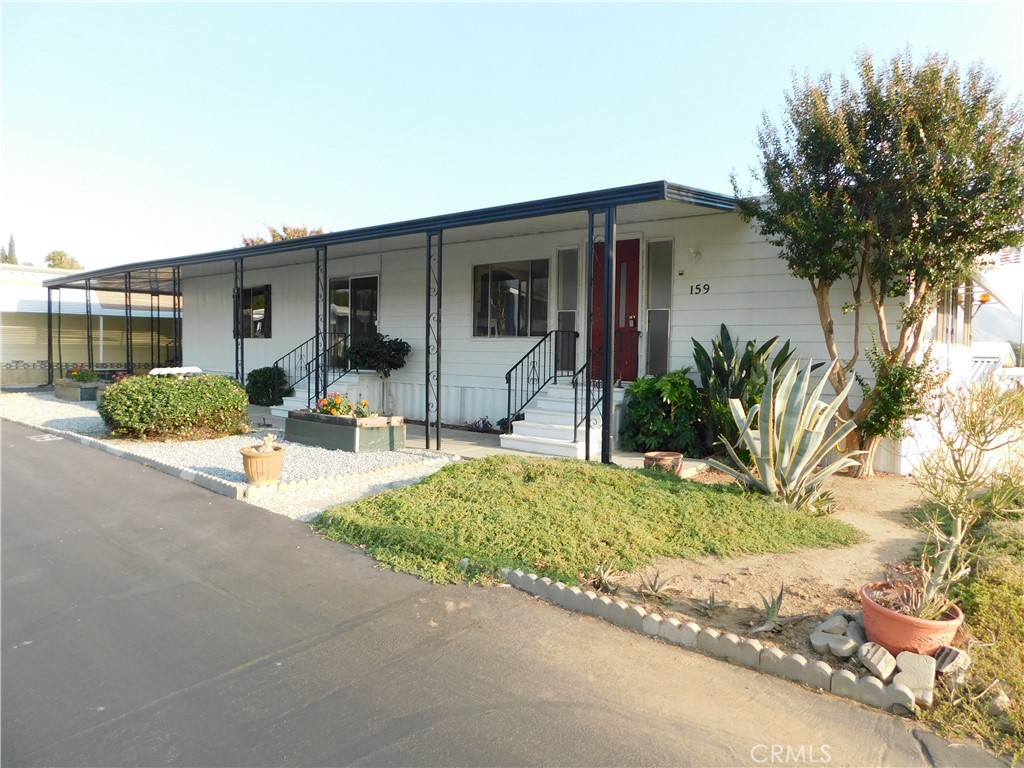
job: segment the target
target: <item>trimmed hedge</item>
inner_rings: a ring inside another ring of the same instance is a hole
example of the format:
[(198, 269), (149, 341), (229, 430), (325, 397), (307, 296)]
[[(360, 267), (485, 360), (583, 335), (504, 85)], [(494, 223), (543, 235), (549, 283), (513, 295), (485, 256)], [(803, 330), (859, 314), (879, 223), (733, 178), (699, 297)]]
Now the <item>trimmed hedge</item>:
[(108, 387), (98, 411), (108, 428), (116, 435), (142, 439), (175, 437), (182, 438), (213, 437), (244, 433), (247, 429), (247, 394), (242, 386), (228, 376), (202, 375), (182, 378), (140, 376), (127, 378)]
[(284, 370), (278, 367), (271, 366), (252, 370), (248, 375), (246, 386), (246, 391), (250, 403), (262, 406), (272, 406), (281, 405), (284, 397), (291, 396), (295, 390), (289, 385), (287, 375)]

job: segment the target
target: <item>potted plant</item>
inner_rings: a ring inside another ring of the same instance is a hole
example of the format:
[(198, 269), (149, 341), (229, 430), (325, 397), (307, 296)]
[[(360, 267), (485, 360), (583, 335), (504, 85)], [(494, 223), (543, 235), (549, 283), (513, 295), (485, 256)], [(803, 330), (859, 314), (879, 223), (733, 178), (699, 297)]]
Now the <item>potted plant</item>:
[(243, 465), (248, 481), (255, 485), (269, 485), (277, 482), (282, 469), (285, 450), (283, 446), (275, 444), (275, 436), (269, 432), (265, 437), (262, 444), (240, 449), (243, 460)]
[(55, 382), (55, 396), (59, 399), (74, 401), (96, 401), (98, 397), (98, 392), (102, 385), (99, 375), (84, 364), (77, 364), (69, 370), (65, 379), (60, 379)]
[(860, 591), (867, 637), (895, 654), (905, 649), (928, 655), (951, 643), (965, 616), (949, 597), (952, 588), (970, 573), (971, 531), (981, 519), (1001, 513), (999, 498), (985, 493), (1004, 466), (1012, 449), (1024, 436), (1024, 391), (1004, 389), (997, 381), (989, 381), (939, 392), (926, 410), (939, 446), (924, 458), (913, 477), (922, 492), (923, 504), (917, 519), (928, 533), (920, 563), (909, 580), (895, 579), (864, 585)]
[(345, 394), (331, 393), (327, 397), (320, 400), (313, 411), (291, 411), (286, 419), (285, 436), (288, 441), (330, 449), (354, 452), (384, 451), (405, 448), (405, 425), (403, 417), (383, 416), (372, 410), (367, 400), (353, 402)]
[(393, 412), (393, 399), (390, 392), (389, 379), (392, 372), (403, 367), (412, 347), (404, 340), (377, 333), (356, 338), (344, 351), (344, 356), (349, 365), (358, 369), (376, 371), (380, 377), (382, 398), (387, 413)]

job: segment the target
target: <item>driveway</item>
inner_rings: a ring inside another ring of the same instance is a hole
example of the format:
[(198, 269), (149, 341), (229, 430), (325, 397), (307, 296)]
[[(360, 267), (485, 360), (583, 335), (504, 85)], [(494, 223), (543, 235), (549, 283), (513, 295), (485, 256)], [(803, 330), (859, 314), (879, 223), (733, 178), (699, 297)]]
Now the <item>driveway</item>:
[(441, 587), (377, 568), (358, 550), (320, 539), (300, 523), (211, 493), (151, 469), (5, 421), (2, 435), (2, 765), (282, 765), (751, 765), (809, 763), (837, 766), (985, 764), (987, 754), (947, 746), (904, 721), (622, 631), (594, 619), (568, 613), (506, 588)]

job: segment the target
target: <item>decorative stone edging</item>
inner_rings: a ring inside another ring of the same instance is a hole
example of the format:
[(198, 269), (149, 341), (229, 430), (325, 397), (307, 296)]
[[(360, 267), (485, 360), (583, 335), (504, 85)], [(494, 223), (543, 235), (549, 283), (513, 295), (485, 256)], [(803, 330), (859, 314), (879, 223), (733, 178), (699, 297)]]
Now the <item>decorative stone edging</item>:
[(788, 654), (776, 647), (764, 647), (758, 640), (712, 629), (647, 612), (643, 607), (558, 582), (518, 570), (502, 569), (501, 574), (511, 586), (572, 611), (593, 616), (642, 635), (659, 638), (671, 644), (712, 656), (734, 664), (792, 681), (895, 714), (911, 714), (915, 712), (915, 695), (907, 686), (897, 683), (884, 684), (872, 675), (858, 678), (849, 670), (834, 670), (824, 661), (809, 661), (799, 653)]

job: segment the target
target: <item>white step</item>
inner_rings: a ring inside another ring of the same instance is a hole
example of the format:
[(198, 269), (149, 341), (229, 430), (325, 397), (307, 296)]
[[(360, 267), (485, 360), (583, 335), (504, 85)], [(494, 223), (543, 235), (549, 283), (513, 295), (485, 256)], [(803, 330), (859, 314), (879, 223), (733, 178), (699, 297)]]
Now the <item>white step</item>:
[[(543, 455), (572, 458), (583, 458), (585, 449), (584, 442), (575, 443), (564, 440), (513, 434), (509, 435), (502, 434), (500, 438), (500, 444), (502, 448)], [(600, 440), (596, 444), (596, 452), (600, 453)], [(591, 454), (594, 455), (595, 445), (592, 440)]]
[(541, 409), (529, 407), (522, 411), (524, 419), (520, 421), (514, 422), (515, 425), (524, 421), (545, 424), (566, 426), (570, 427), (574, 426), (575, 416), (572, 410), (566, 411), (560, 411), (545, 409)]
[(270, 411), (271, 415), (284, 418), (288, 415), (289, 411), (295, 410), (299, 410), (308, 408), (308, 396), (304, 393), (296, 393), (301, 396), (294, 396), (283, 398), (282, 405), (270, 406)]
[[(571, 425), (553, 424), (524, 420), (513, 423), (513, 435), (520, 436), (541, 437), (572, 442), (574, 438), (574, 429)], [(584, 429), (581, 427), (577, 436), (582, 439)]]

